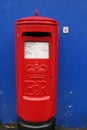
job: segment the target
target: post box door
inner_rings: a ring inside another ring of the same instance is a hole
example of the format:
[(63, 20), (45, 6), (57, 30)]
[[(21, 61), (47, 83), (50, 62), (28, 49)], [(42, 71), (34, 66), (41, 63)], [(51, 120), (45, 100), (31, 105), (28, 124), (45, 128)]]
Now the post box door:
[(54, 111), (53, 102), (55, 95), (53, 94), (55, 90), (55, 88), (53, 88), (53, 84), (52, 79), (53, 81), (54, 77), (52, 77), (54, 69), (53, 66), (54, 60), (52, 63), (53, 58), (52, 56), (53, 52), (52, 51), (53, 45), (51, 41), (51, 37), (50, 33), (47, 34), (39, 37), (38, 35), (36, 36), (28, 36), (24, 35), (23, 38), (22, 50), (23, 54), (22, 65), (22, 80), (22, 102), (21, 107), (22, 105), (21, 112), (21, 116), (22, 116), (27, 120), (31, 119), (31, 121), (39, 121), (47, 119), (50, 117), (52, 117), (55, 110)]

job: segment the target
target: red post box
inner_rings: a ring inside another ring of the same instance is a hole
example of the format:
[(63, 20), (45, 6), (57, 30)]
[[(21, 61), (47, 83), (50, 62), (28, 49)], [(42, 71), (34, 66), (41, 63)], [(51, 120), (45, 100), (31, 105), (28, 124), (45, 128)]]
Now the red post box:
[(36, 16), (28, 17), (20, 19), (16, 21), (16, 33), (15, 37), (16, 41), (16, 81), (17, 101), (17, 105), (18, 125), (18, 129), (37, 129), (50, 130), (55, 128), (55, 122), (56, 102), (56, 92), (57, 62), (57, 58), (58, 38), (58, 23), (54, 20), (49, 18), (43, 17), (38, 16), (38, 12), (36, 10)]

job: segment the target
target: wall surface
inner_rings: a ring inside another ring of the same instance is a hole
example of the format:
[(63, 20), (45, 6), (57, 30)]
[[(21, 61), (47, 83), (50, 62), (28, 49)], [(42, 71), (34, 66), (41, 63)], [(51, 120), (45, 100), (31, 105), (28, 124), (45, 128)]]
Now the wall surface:
[[(59, 21), (59, 57), (58, 61), (59, 61), (58, 65), (57, 96), (57, 104), (56, 123), (57, 125), (65, 127), (81, 127), (83, 128), (87, 126), (87, 101), (86, 103), (87, 97), (87, 0), (49, 0), (51, 1), (43, 0), (0, 0), (0, 62), (0, 116), (0, 121), (4, 123), (9, 123), (12, 119), (15, 123), (16, 121), (16, 110), (15, 89), (15, 56), (14, 45), (15, 47), (14, 40), (14, 26), (15, 20), (16, 20), (22, 17), (30, 16), (34, 15), (36, 8), (38, 8), (40, 17), (41, 16), (45, 16), (50, 17)], [(62, 31), (63, 26), (69, 26), (69, 33), (67, 34), (63, 34)]]

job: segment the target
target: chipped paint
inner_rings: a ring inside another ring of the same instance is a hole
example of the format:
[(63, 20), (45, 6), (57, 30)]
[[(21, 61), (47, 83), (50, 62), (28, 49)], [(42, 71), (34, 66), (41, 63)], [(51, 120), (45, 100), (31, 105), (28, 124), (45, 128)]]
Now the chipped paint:
[(74, 92), (71, 91), (68, 93), (72, 94)]
[(4, 92), (0, 91), (0, 95), (4, 94), (2, 93)]
[(68, 108), (72, 108), (71, 104), (70, 106), (69, 104)]

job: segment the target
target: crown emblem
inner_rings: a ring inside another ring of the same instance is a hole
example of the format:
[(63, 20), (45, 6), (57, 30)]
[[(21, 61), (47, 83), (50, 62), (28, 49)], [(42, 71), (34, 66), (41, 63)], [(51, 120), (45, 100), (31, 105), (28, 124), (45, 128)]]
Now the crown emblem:
[(37, 65), (39, 64), (31, 65), (33, 64), (28, 64), (26, 68), (27, 72), (28, 72), (29, 76), (33, 78), (33, 77), (36, 78), (34, 77), (43, 78), (44, 77), (46, 72), (47, 72), (47, 66), (45, 64)]

